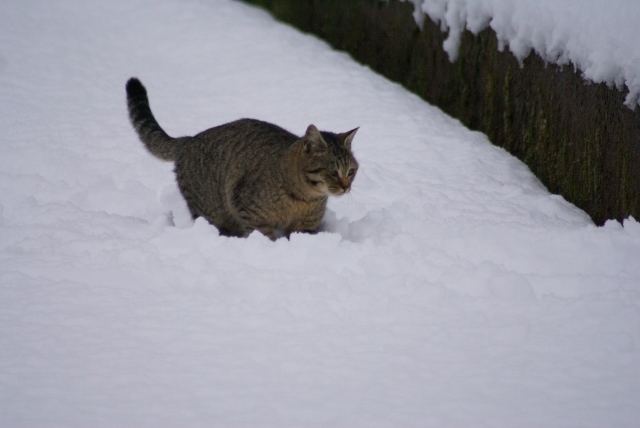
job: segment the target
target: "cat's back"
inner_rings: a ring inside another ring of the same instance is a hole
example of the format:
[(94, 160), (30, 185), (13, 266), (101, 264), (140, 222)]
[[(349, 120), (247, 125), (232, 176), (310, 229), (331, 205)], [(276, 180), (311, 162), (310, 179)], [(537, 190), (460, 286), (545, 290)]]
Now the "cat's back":
[(219, 149), (235, 151), (248, 151), (253, 155), (257, 155), (262, 151), (269, 152), (285, 150), (297, 141), (299, 137), (274, 124), (254, 119), (240, 119), (235, 121), (206, 130), (196, 135), (196, 139), (201, 141), (203, 144), (215, 146)]
[(278, 170), (285, 167), (284, 160), (288, 148), (298, 140), (296, 136), (276, 125), (255, 119), (241, 119), (236, 121), (211, 128), (198, 134), (187, 144), (181, 145), (177, 152), (176, 171), (180, 177), (190, 181), (196, 179), (203, 183), (208, 180), (216, 186), (233, 186), (244, 177), (261, 175), (270, 176)]
[[(230, 199), (237, 197), (242, 188), (249, 186), (280, 188), (284, 170), (288, 168), (286, 155), (288, 148), (298, 140), (296, 136), (274, 124), (254, 119), (241, 119), (236, 121), (208, 129), (194, 136), (190, 142), (180, 146), (177, 150), (175, 169), (179, 185), (186, 198), (191, 204), (200, 208), (192, 210), (200, 214), (204, 212), (212, 213), (225, 204), (223, 211), (232, 211)], [(211, 213), (212, 219), (217, 216)]]

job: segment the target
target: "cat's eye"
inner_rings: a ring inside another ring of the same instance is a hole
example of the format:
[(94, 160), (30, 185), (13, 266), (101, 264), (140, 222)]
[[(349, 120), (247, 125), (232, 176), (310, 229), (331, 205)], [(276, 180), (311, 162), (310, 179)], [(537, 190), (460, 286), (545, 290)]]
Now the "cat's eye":
[(332, 171), (330, 174), (331, 177), (337, 178), (339, 175), (337, 171)]
[(349, 177), (353, 176), (355, 174), (355, 170), (356, 169), (353, 168), (349, 169), (348, 174)]

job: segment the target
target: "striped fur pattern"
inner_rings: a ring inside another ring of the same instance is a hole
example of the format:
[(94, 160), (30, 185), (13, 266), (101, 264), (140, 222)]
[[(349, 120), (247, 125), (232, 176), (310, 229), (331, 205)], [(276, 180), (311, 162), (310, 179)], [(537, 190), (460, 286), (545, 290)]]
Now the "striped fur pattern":
[(194, 218), (201, 216), (217, 227), (221, 235), (244, 237), (256, 229), (273, 240), (297, 232), (316, 233), (320, 227), (329, 195), (340, 195), (349, 192), (358, 169), (358, 164), (351, 151), (351, 142), (358, 128), (339, 134), (320, 131), (313, 125), (309, 125), (304, 135), (299, 137), (273, 124), (253, 119), (242, 119), (206, 130), (192, 137), (172, 138), (163, 131), (151, 112), (145, 88), (138, 79), (131, 78), (126, 86), (130, 120), (140, 139), (153, 155), (163, 160), (175, 162), (175, 172), (179, 188)]

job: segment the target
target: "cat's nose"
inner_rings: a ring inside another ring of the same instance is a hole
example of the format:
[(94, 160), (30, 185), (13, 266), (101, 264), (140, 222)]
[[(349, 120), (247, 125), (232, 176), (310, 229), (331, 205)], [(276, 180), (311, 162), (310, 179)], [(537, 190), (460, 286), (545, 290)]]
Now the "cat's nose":
[(340, 181), (340, 185), (341, 187), (345, 193), (349, 191), (350, 187), (350, 183), (348, 180), (342, 179)]

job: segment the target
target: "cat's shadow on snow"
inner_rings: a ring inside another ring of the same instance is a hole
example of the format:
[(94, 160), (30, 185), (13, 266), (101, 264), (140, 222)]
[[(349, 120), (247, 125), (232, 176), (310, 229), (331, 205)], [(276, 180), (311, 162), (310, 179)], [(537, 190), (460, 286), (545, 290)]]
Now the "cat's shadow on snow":
[(353, 222), (346, 218), (339, 219), (334, 211), (327, 207), (319, 232), (333, 233), (338, 234), (345, 240), (353, 242), (359, 242), (363, 241), (365, 236), (353, 227), (359, 223), (357, 222)]

